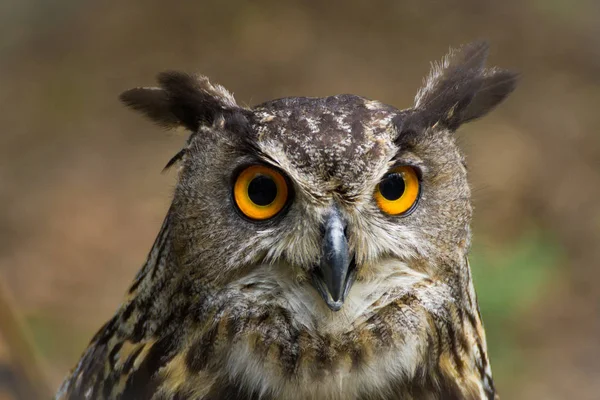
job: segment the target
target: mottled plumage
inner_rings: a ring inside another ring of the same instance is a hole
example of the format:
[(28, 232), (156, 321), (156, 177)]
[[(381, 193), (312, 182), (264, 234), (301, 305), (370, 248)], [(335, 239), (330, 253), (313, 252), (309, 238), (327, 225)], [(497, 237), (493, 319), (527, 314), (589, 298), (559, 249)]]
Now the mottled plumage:
[[(186, 147), (172, 161), (180, 163), (179, 178), (172, 204), (146, 262), (114, 317), (101, 328), (57, 395), (57, 399), (406, 399), (493, 399), (495, 395), (482, 325), (467, 259), (470, 242), (471, 201), (464, 159), (455, 143), (453, 132), (463, 123), (486, 114), (514, 89), (516, 75), (507, 71), (483, 68), (488, 45), (476, 42), (451, 53), (435, 68), (416, 97), (414, 108), (402, 110), (351, 94), (320, 98), (284, 98), (249, 108), (240, 107), (226, 90), (202, 78), (174, 72), (159, 74), (159, 88), (136, 88), (122, 94), (122, 101), (165, 127), (186, 127), (191, 133)], [(270, 220), (256, 221), (244, 217), (234, 203), (231, 186), (238, 170), (252, 164), (267, 165), (282, 172), (290, 184), (290, 199), (284, 210)], [(381, 212), (373, 198), (374, 189), (391, 168), (407, 164), (419, 172), (420, 188), (418, 201), (409, 214), (397, 216)], [(321, 274), (327, 249), (342, 252), (337, 244), (324, 245), (324, 237), (343, 244), (343, 276), (335, 282)], [(334, 283), (343, 285), (344, 294), (333, 295)]]

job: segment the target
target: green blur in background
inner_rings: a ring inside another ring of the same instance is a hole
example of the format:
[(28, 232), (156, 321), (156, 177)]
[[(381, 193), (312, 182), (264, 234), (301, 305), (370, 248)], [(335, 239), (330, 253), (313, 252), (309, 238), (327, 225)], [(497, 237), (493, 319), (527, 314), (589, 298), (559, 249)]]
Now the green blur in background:
[[(486, 37), (492, 45), (489, 63), (521, 72), (521, 84), (509, 99), (483, 120), (464, 126), (457, 135), (467, 157), (475, 207), (472, 265), (497, 388), (504, 399), (597, 399), (600, 392), (600, 265), (600, 112), (600, 2), (594, 0), (458, 1), (350, 1), (338, 2), (146, 1), (2, 0), (0, 10), (0, 278), (10, 295), (11, 308), (34, 344), (42, 379), (53, 392), (98, 328), (112, 315), (151, 245), (169, 204), (176, 173), (159, 173), (168, 159), (184, 144), (184, 135), (164, 132), (126, 110), (116, 101), (119, 93), (134, 86), (153, 85), (155, 73), (167, 69), (200, 72), (233, 91), (239, 103), (251, 105), (284, 96), (323, 96), (350, 92), (404, 108), (408, 108), (432, 61), (439, 60), (449, 47)], [(0, 399), (12, 399), (3, 373), (15, 365), (15, 352), (0, 335)]]

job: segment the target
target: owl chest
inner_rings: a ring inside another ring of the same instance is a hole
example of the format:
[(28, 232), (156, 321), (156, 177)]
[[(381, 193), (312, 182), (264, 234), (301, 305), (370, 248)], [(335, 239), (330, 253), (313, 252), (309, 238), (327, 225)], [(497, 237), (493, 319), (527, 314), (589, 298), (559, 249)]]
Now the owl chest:
[(254, 393), (270, 393), (274, 398), (289, 399), (350, 399), (373, 398), (369, 393), (387, 393), (394, 387), (413, 378), (419, 363), (420, 350), (417, 338), (408, 338), (401, 345), (394, 343), (369, 342), (366, 338), (356, 338), (355, 342), (350, 342), (351, 335), (346, 338), (316, 338), (301, 333), (296, 344), (269, 342), (257, 337), (242, 340), (232, 347), (227, 357), (227, 373), (229, 381), (243, 383), (244, 390), (248, 390)]
[(403, 309), (393, 306), (386, 308), (387, 303), (393, 303), (391, 288), (410, 287), (421, 277), (404, 275), (387, 277), (376, 282), (356, 282), (343, 309), (337, 312), (330, 311), (312, 287), (269, 273), (247, 278), (235, 284), (236, 291), (252, 282), (252, 291), (235, 294), (236, 302), (228, 301), (229, 314), (217, 330), (232, 335), (220, 362), (230, 382), (240, 382), (248, 390), (258, 393), (271, 393), (277, 398), (292, 399), (337, 399), (386, 398), (379, 396), (373, 397), (367, 394), (372, 392), (385, 393), (400, 382), (412, 379), (421, 363), (424, 351), (419, 318), (407, 308)]
[(310, 326), (294, 324), (286, 325), (287, 320), (284, 316), (271, 315), (260, 325), (246, 327), (247, 331), (234, 339), (225, 356), (226, 372), (231, 382), (244, 382), (246, 388), (259, 393), (273, 393), (275, 398), (296, 399), (359, 399), (371, 392), (383, 393), (399, 383), (413, 378), (421, 362), (423, 352), (421, 340), (416, 332), (392, 326), (391, 321), (377, 314), (368, 314), (352, 324), (340, 314), (338, 319)]

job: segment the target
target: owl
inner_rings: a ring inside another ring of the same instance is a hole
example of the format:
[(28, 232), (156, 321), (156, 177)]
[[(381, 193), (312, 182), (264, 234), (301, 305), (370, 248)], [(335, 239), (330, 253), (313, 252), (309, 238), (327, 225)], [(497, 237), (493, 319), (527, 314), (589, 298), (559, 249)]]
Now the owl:
[(204, 77), (175, 72), (158, 74), (159, 87), (130, 89), (121, 95), (122, 102), (162, 126), (190, 131), (185, 146), (167, 165), (178, 164), (178, 180), (171, 205), (146, 262), (133, 281), (117, 313), (96, 333), (81, 359), (57, 392), (56, 399), (241, 399), (284, 400), (491, 399), (496, 398), (484, 332), (468, 262), (472, 209), (465, 161), (453, 134), (462, 124), (487, 114), (515, 88), (517, 77), (514, 72), (484, 66), (489, 45), (477, 41), (453, 50), (434, 66), (416, 96), (413, 107), (401, 110), (374, 100), (347, 94), (322, 98), (292, 97), (269, 101), (251, 108), (239, 106), (227, 90)]

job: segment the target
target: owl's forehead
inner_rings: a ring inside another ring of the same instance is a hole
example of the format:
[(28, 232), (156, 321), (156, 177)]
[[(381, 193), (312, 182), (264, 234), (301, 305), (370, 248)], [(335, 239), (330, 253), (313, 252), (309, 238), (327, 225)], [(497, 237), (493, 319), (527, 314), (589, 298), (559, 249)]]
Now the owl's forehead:
[(396, 134), (391, 120), (398, 114), (398, 110), (390, 106), (355, 95), (338, 95), (324, 98), (311, 98), (301, 97), (285, 98), (261, 104), (255, 108), (257, 140), (259, 147), (270, 156), (289, 164), (294, 169), (304, 174), (307, 179), (317, 180), (321, 183), (334, 182), (341, 190), (352, 192), (373, 174), (375, 170), (384, 166), (394, 149), (393, 140)]

